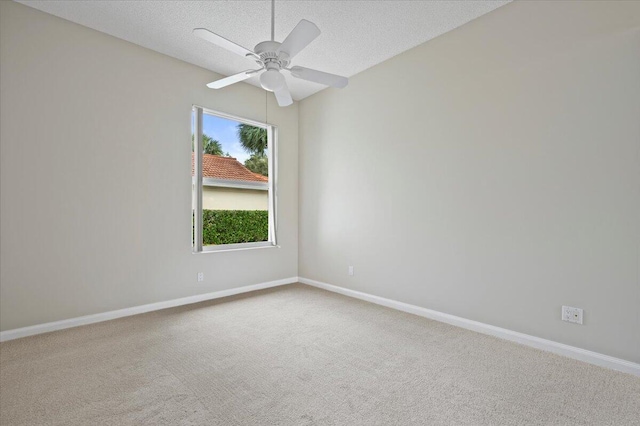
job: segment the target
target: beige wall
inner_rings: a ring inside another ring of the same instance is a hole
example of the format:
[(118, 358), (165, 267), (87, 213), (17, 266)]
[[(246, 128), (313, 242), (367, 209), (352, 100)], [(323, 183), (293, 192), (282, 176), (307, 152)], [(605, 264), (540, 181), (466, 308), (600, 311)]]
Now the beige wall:
[[(1, 1), (0, 6), (0, 171), (1, 175), (0, 330), (4, 330), (296, 276), (297, 272), (297, 105), (279, 109), (272, 95), (268, 97), (268, 120), (279, 127), (279, 248), (202, 254), (191, 254), (191, 179), (190, 120), (192, 103), (256, 121), (265, 121), (265, 91), (243, 83), (218, 91), (206, 89), (205, 84), (218, 77), (213, 73), (13, 2)], [(201, 270), (206, 280), (198, 284), (196, 277)]]
[(203, 186), (203, 209), (216, 210), (268, 210), (268, 191), (232, 188)]
[[(630, 360), (640, 363), (640, 2), (520, 2), (507, 5), (455, 30), (353, 77), (345, 90), (326, 90), (300, 102), (300, 243), (299, 272), (301, 276), (405, 302)], [(582, 326), (559, 321), (562, 304), (584, 308), (585, 318)], [(347, 276), (347, 265), (355, 265), (355, 276)]]

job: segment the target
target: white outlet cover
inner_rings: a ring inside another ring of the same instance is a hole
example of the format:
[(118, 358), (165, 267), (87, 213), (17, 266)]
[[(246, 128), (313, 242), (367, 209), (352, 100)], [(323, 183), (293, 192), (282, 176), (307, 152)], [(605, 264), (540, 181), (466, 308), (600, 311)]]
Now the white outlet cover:
[(567, 306), (562, 306), (561, 320), (579, 324), (583, 324), (583, 309)]
[(348, 272), (349, 276), (353, 276), (354, 274), (354, 268), (353, 266), (349, 266), (348, 268)]
[(199, 272), (197, 275), (197, 281), (200, 282), (204, 281), (204, 274), (203, 272)]

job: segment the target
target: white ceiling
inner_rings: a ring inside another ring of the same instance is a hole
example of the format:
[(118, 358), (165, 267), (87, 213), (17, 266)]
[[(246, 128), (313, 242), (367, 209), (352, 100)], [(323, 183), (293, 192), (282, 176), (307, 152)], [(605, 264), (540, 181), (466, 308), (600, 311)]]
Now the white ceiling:
[[(354, 1), (318, 1), (276, 0), (275, 41), (282, 41), (301, 18), (313, 21), (323, 33), (294, 59), (293, 65), (299, 65), (349, 77), (468, 22), (509, 2), (509, 0), (491, 1)], [(205, 68), (226, 76), (251, 68), (256, 63), (208, 43), (192, 34), (192, 28), (204, 27), (252, 50), (259, 42), (270, 39), (270, 0), (215, 1), (41, 1), (17, 0), (21, 3), (159, 52)], [(293, 98), (300, 100), (324, 88), (324, 86), (294, 78), (285, 72)], [(254, 77), (247, 82), (259, 86), (258, 78)]]

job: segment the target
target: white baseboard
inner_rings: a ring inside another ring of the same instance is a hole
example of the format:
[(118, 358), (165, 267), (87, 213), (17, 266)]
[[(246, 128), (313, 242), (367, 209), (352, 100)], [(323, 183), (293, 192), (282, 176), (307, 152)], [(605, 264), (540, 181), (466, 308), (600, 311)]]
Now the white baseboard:
[(143, 313), (215, 299), (298, 282), (416, 315), (507, 340), (600, 366), (632, 374), (640, 377), (640, 364), (591, 351), (521, 333), (448, 314), (425, 308), (317, 281), (301, 277), (291, 277), (289, 278), (187, 297), (101, 313), (10, 330), (0, 332), (0, 342), (95, 323)]
[(176, 299), (143, 305), (101, 313), (57, 321), (0, 332), (0, 342), (6, 341), (29, 336), (95, 323), (148, 312), (200, 302), (268, 288), (290, 284), (298, 282), (298, 277), (291, 277), (289, 278), (219, 291)]
[(424, 317), (481, 333), (493, 336), (564, 356), (600, 366), (632, 374), (640, 377), (640, 364), (591, 351), (548, 340), (498, 327), (409, 304), (317, 281), (299, 276), (299, 282), (333, 292), (363, 300), (394, 309)]

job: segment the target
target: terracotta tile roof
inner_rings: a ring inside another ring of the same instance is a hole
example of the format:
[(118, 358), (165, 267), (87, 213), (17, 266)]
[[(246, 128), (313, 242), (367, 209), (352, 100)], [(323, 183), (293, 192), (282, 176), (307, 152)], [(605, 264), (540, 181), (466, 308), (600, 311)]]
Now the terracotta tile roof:
[[(207, 154), (203, 154), (203, 178), (209, 178), (261, 182), (268, 182), (268, 177), (252, 172), (237, 160), (231, 157), (225, 157)], [(192, 152), (192, 177), (194, 174), (194, 156)]]

